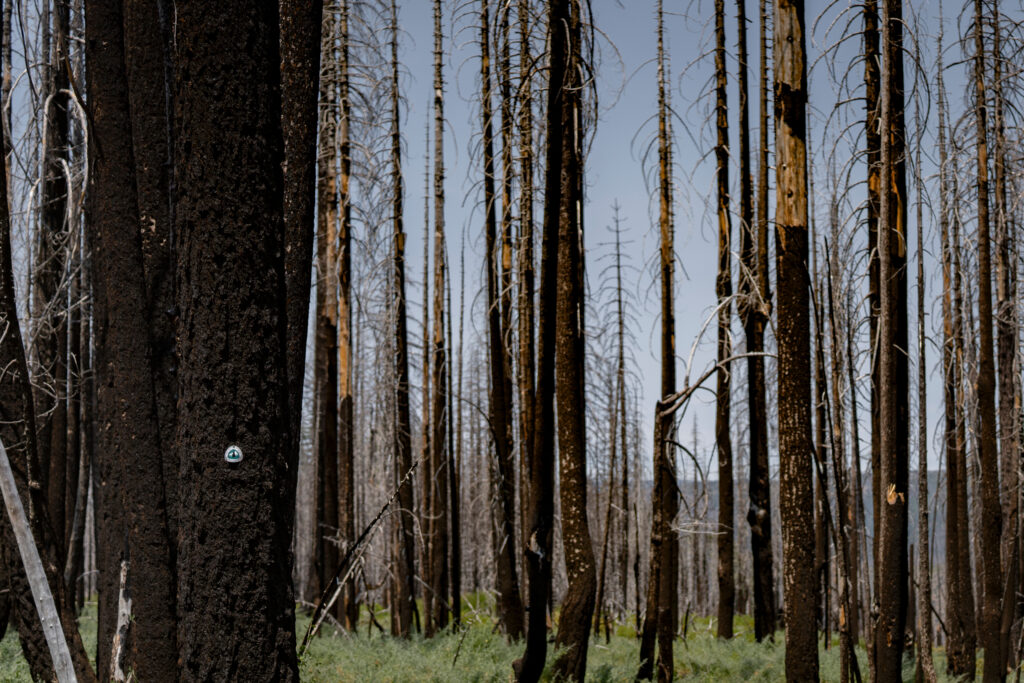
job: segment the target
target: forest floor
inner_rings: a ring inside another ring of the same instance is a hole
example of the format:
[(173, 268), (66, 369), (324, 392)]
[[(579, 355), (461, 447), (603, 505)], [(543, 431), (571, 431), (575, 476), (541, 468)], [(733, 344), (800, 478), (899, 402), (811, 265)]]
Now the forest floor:
[[(465, 681), (484, 683), (509, 681), (512, 662), (522, 654), (523, 644), (510, 644), (496, 632), (489, 608), (469, 597), (464, 599), (463, 628), (428, 640), (416, 636), (407, 641), (384, 636), (370, 618), (365, 608), (358, 633), (344, 634), (327, 625), (300, 659), (301, 680), (318, 683), (435, 682)], [(676, 639), (676, 677), (696, 682), (784, 681), (784, 647), (782, 631), (777, 634), (775, 642), (755, 643), (751, 616), (737, 616), (734, 639), (725, 642), (714, 638), (714, 621), (704, 618), (692, 618), (685, 639)], [(610, 638), (592, 638), (588, 657), (587, 682), (632, 682), (637, 668), (638, 645), (632, 623), (616, 626)], [(0, 642), (0, 683), (30, 681), (30, 676), (13, 627)], [(822, 681), (839, 681), (839, 651), (836, 637), (828, 650), (819, 650)], [(88, 652), (95, 653), (95, 603), (88, 603), (79, 621)], [(944, 650), (935, 649), (935, 664), (941, 681), (946, 681)], [(297, 625), (299, 643), (309, 624), (309, 616), (300, 612)], [(914, 681), (914, 661), (908, 657), (904, 670), (903, 681)], [(866, 654), (858, 647), (858, 657), (864, 681), (868, 678)], [(376, 622), (387, 629), (388, 614), (383, 610), (376, 610)], [(549, 651), (549, 667), (554, 658)], [(543, 680), (551, 680), (547, 671)]]

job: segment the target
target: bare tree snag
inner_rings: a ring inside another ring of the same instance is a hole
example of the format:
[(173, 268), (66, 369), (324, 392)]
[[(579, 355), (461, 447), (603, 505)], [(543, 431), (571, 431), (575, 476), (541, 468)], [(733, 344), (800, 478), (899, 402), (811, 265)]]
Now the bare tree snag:
[[(278, 3), (223, 2), (216, 4), (178, 0), (175, 5), (175, 129), (190, 133), (175, 140), (176, 215), (179, 255), (176, 272), (179, 354), (178, 449), (182, 471), (178, 582), (179, 627), (178, 676), (183, 680), (236, 679), (294, 681), (298, 679), (288, 511), (295, 505), (288, 482), (289, 414), (286, 331), (287, 317), (285, 284), (281, 107)], [(225, 456), (230, 445), (242, 451), (243, 460), (232, 463)]]
[(777, 327), (780, 484), (780, 508), (782, 517), (786, 614), (786, 675), (788, 680), (817, 680), (818, 666), (815, 619), (814, 528), (812, 472), (810, 333), (808, 263), (808, 192), (806, 146), (806, 74), (804, 4), (801, 0), (776, 0), (774, 23), (774, 61), (776, 150), (777, 157), (776, 216), (776, 258), (778, 313)]

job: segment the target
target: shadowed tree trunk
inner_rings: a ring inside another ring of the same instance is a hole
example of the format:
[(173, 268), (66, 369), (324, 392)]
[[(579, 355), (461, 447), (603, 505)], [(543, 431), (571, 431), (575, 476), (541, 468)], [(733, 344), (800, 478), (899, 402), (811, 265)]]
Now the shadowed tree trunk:
[(974, 70), (977, 168), (978, 246), (978, 281), (979, 361), (977, 383), (980, 436), (978, 440), (981, 483), (981, 572), (983, 577), (982, 644), (985, 651), (984, 678), (985, 682), (1002, 680), (1005, 675), (999, 637), (1001, 615), (1002, 575), (1000, 560), (1000, 539), (1002, 524), (999, 484), (999, 457), (996, 432), (995, 373), (992, 332), (993, 324), (992, 310), (987, 129), (987, 110), (983, 34), (983, 0), (974, 1)]
[(947, 131), (942, 42), (942, 35), (940, 31), (937, 72), (940, 179), (940, 219), (943, 295), (942, 303), (943, 321), (944, 444), (946, 456), (946, 528), (945, 561), (946, 583), (947, 673), (973, 680), (975, 668), (975, 616), (969, 557), (961, 557), (962, 550), (967, 548), (967, 504), (966, 471), (959, 408), (960, 371), (959, 366), (959, 304), (954, 308), (953, 277), (959, 278), (959, 272), (953, 271), (953, 247), (950, 243), (949, 224), (951, 212), (946, 139)]
[(590, 621), (594, 610), (596, 583), (595, 564), (587, 516), (587, 463), (585, 407), (584, 280), (583, 166), (582, 73), (584, 68), (581, 38), (582, 9), (578, 0), (571, 0), (565, 23), (568, 45), (561, 124), (564, 130), (562, 173), (564, 178), (559, 213), (557, 298), (554, 324), (556, 339), (555, 350), (560, 507), (568, 587), (562, 605), (555, 645), (563, 650), (554, 665), (555, 674), (583, 682), (585, 676)]
[(880, 301), (877, 337), (879, 387), (893, 387), (893, 391), (879, 390), (879, 442), (880, 464), (879, 489), (875, 496), (879, 507), (876, 565), (878, 614), (875, 633), (875, 674), (881, 681), (900, 677), (908, 610), (907, 557), (909, 475), (908, 385), (906, 302), (906, 233), (905, 128), (903, 123), (902, 32), (902, 4), (900, 0), (884, 0), (881, 27), (882, 62), (880, 96), (881, 152), (881, 178), (884, 185), (880, 194), (878, 238)]
[(559, 220), (564, 213), (563, 206), (572, 196), (569, 179), (563, 172), (564, 159), (571, 154), (571, 140), (564, 134), (563, 121), (569, 114), (570, 94), (566, 85), (566, 72), (570, 46), (566, 31), (558, 29), (569, 24), (571, 0), (552, 0), (548, 4), (549, 86), (547, 93), (543, 227), (541, 251), (541, 276), (538, 301), (537, 383), (532, 417), (533, 442), (529, 492), (529, 538), (524, 550), (527, 559), (529, 598), (526, 651), (513, 665), (519, 682), (534, 683), (539, 680), (544, 668), (547, 648), (547, 609), (552, 581), (554, 472), (555, 455), (554, 428), (555, 357), (556, 343), (554, 320), (558, 281)]
[[(338, 307), (337, 323), (338, 413), (337, 468), (337, 520), (338, 553), (343, 554), (356, 540), (355, 524), (354, 419), (353, 375), (354, 371), (352, 329), (352, 265), (351, 261), (352, 241), (352, 216), (350, 196), (351, 172), (351, 143), (350, 139), (351, 109), (349, 71), (349, 0), (341, 0), (338, 75), (340, 114), (338, 122), (338, 149), (340, 157), (339, 216), (337, 263)], [(336, 614), (346, 629), (354, 630), (357, 624), (359, 607), (356, 600), (355, 581), (349, 581), (343, 590)], [(328, 571), (335, 571), (335, 564), (329, 565)]]
[[(316, 144), (318, 129), (318, 94), (323, 16), (323, 0), (280, 0), (282, 119), (285, 154), (285, 191), (284, 200), (287, 321), (289, 416), (289, 491), (294, 495), (298, 471), (302, 397), (305, 371), (313, 245), (315, 228)], [(294, 510), (289, 515), (289, 529), (294, 527)]]
[[(515, 479), (512, 440), (513, 427), (510, 382), (510, 370), (504, 344), (504, 305), (510, 305), (503, 293), (504, 279), (500, 277), (497, 259), (497, 200), (494, 187), (494, 148), (491, 105), (492, 93), (490, 66), (490, 23), (489, 0), (481, 0), (480, 33), (484, 166), (485, 238), (487, 282), (488, 350), (490, 377), (490, 392), (489, 405), (497, 475), (493, 515), (495, 528), (494, 549), (500, 617), (507, 636), (516, 639), (523, 635), (523, 611), (516, 572), (514, 519)], [(510, 216), (504, 216), (502, 223), (502, 252), (505, 253), (505, 226), (510, 224)], [(503, 192), (503, 207), (510, 209), (506, 188)], [(503, 172), (512, 161), (503, 154)], [(509, 121), (503, 110), (502, 125)], [(502, 140), (507, 142), (508, 137), (503, 130)]]
[[(338, 235), (339, 229), (339, 154), (341, 109), (340, 104), (341, 59), (338, 46), (344, 42), (340, 6), (330, 2), (325, 20), (321, 62), (320, 97), (321, 128), (317, 161), (317, 208), (315, 356), (314, 375), (315, 380), (317, 484), (315, 542), (319, 590), (326, 588), (338, 564), (339, 556), (338, 502), (339, 422), (339, 328), (340, 308)], [(344, 594), (333, 612), (339, 617)]]
[(403, 220), (403, 180), (401, 164), (401, 146), (399, 84), (399, 64), (397, 54), (398, 29), (396, 0), (391, 0), (390, 12), (391, 26), (391, 111), (392, 119), (391, 142), (393, 250), (393, 315), (395, 327), (395, 474), (395, 485), (404, 482), (399, 490), (398, 543), (394, 586), (396, 607), (392, 619), (392, 635), (407, 637), (410, 633), (415, 606), (415, 538), (414, 523), (415, 505), (412, 479), (404, 479), (413, 465), (412, 458), (408, 346), (405, 280), (405, 235)]
[(440, 0), (434, 2), (434, 148), (433, 152), (434, 232), (433, 332), (430, 348), (431, 396), (430, 426), (431, 430), (430, 468), (431, 485), (431, 543), (430, 547), (432, 607), (434, 624), (438, 628), (447, 627), (449, 617), (448, 528), (449, 452), (447, 399), (448, 385), (447, 345), (445, 336), (444, 311), (446, 267), (444, 172), (444, 125), (443, 102), (444, 85), (442, 68), (443, 48)]
[[(292, 681), (297, 679), (289, 529), (286, 521), (295, 502), (288, 487), (272, 484), (288, 481), (289, 417), (286, 334), (281, 107), (278, 4), (253, 5), (242, 2), (205, 3), (178, 0), (175, 9), (175, 129), (190, 132), (175, 141), (176, 221), (180, 258), (177, 265), (178, 337), (180, 355), (177, 450), (181, 459), (181, 519), (179, 549), (179, 675), (184, 681), (224, 678)], [(225, 462), (226, 449), (233, 444), (242, 451), (242, 462)]]
[[(932, 624), (931, 601), (932, 597), (929, 535), (930, 531), (928, 506), (929, 498), (927, 449), (928, 445), (926, 367), (926, 354), (923, 235), (923, 183), (920, 145), (917, 146), (915, 163), (917, 195), (917, 264), (918, 352), (918, 500), (918, 537), (917, 614), (919, 622), (917, 656), (918, 666), (926, 683), (934, 683), (936, 676), (932, 654)], [(916, 113), (916, 129), (922, 130), (920, 115), (920, 103), (918, 103)], [(915, 49), (915, 55), (919, 60), (920, 51)]]
[[(153, 466), (149, 460), (164, 449), (159, 428), (150, 334), (150, 311), (146, 294), (132, 138), (125, 134), (132, 131), (125, 60), (122, 4), (111, 0), (96, 0), (86, 5), (88, 81), (93, 116), (90, 140), (92, 221), (88, 221), (94, 277), (99, 294), (96, 298), (97, 406), (100, 466), (119, 483), (115, 488), (105, 488), (98, 502), (107, 511), (100, 516), (106, 525), (100, 533), (105, 561), (99, 569), (112, 572), (102, 604), (106, 624), (112, 626), (110, 610), (116, 610), (118, 567), (123, 560), (130, 562), (131, 584), (147, 588), (134, 594), (127, 666), (147, 680), (174, 680), (177, 660), (174, 576), (162, 466)], [(109, 652), (110, 640), (98, 639), (100, 672), (106, 674), (104, 650)]]
[(780, 492), (784, 562), (784, 587), (786, 610), (786, 675), (788, 680), (817, 680), (818, 670), (815, 618), (814, 527), (812, 478), (811, 379), (808, 261), (808, 215), (806, 137), (806, 80), (804, 4), (801, 0), (776, 0), (774, 21), (775, 75), (775, 119), (777, 163), (776, 212), (776, 257), (778, 304), (778, 385)]
[[(773, 635), (776, 623), (775, 585), (773, 559), (767, 412), (764, 358), (753, 354), (748, 359), (748, 380), (750, 433), (749, 502), (747, 517), (751, 530), (755, 638), (760, 641)], [(755, 295), (744, 321), (748, 351), (755, 354), (764, 351), (764, 331), (771, 314), (771, 294), (769, 288), (768, 247), (768, 123), (768, 75), (767, 18), (766, 0), (760, 0), (760, 56), (759, 121), (760, 148), (758, 172), (756, 238), (751, 234), (748, 248), (744, 266), (749, 271)]]
[(673, 417), (662, 415), (662, 402), (676, 391), (674, 317), (674, 228), (671, 208), (672, 196), (671, 140), (669, 132), (666, 63), (663, 40), (663, 4), (659, 0), (657, 10), (659, 212), (661, 312), (661, 398), (655, 407), (653, 458), (654, 484), (652, 495), (652, 514), (646, 610), (640, 640), (640, 663), (637, 680), (651, 679), (654, 673), (656, 641), (658, 645), (657, 677), (659, 681), (671, 680), (674, 673), (672, 642), (678, 620), (677, 587), (679, 543), (672, 525), (678, 510), (678, 489), (675, 465), (670, 444)]
[[(731, 328), (731, 221), (729, 211), (729, 183), (728, 174), (729, 154), (724, 0), (715, 0), (716, 48), (715, 52), (717, 141), (716, 147), (718, 214), (718, 272), (716, 280), (716, 293), (719, 307), (718, 322), (718, 362), (723, 363), (732, 355)], [(716, 409), (716, 444), (718, 456), (718, 508), (717, 553), (718, 557), (717, 574), (719, 599), (717, 637), (732, 638), (735, 592), (733, 545), (733, 512), (732, 445), (730, 431), (730, 366), (722, 365), (717, 372)]]

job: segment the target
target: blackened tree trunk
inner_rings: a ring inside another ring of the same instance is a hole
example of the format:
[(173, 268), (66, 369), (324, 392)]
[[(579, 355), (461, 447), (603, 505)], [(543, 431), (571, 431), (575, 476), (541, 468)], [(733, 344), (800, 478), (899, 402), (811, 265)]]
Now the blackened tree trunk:
[(548, 4), (549, 58), (549, 86), (547, 93), (544, 199), (538, 334), (536, 390), (532, 416), (533, 438), (529, 493), (529, 541), (526, 547), (529, 604), (526, 649), (522, 658), (513, 665), (519, 682), (534, 683), (539, 680), (544, 668), (547, 648), (547, 607), (551, 590), (552, 568), (555, 442), (554, 437), (555, 420), (554, 409), (556, 337), (554, 325), (558, 278), (559, 222), (564, 202), (571, 193), (563, 169), (566, 147), (572, 144), (566, 137), (562, 122), (571, 99), (565, 80), (570, 47), (566, 32), (559, 29), (570, 22), (570, 0), (553, 0)]
[[(297, 680), (288, 514), (295, 500), (286, 486), (274, 485), (288, 481), (289, 413), (286, 360), (283, 194), (278, 4), (177, 2), (175, 14), (175, 129), (184, 132), (175, 139), (176, 225), (180, 256), (177, 266), (178, 337), (180, 358), (177, 447), (182, 466), (178, 588), (180, 677), (185, 681), (218, 678)], [(242, 462), (226, 462), (225, 451), (231, 445), (242, 450)]]
[(975, 0), (974, 35), (975, 52), (974, 63), (977, 172), (978, 241), (978, 294), (979, 362), (977, 384), (980, 437), (978, 441), (981, 481), (981, 552), (980, 563), (983, 569), (982, 644), (985, 651), (984, 681), (999, 681), (1006, 675), (1000, 650), (999, 628), (1001, 619), (1002, 573), (1000, 558), (1000, 540), (1002, 525), (999, 484), (999, 458), (996, 432), (995, 373), (992, 332), (993, 326), (991, 280), (991, 262), (987, 130), (987, 112), (983, 31), (983, 0)]
[[(93, 257), (96, 327), (97, 412), (100, 465), (120, 485), (103, 489), (98, 504), (106, 510), (98, 516), (106, 523), (100, 534), (105, 562), (99, 568), (112, 573), (100, 587), (115, 591), (104, 595), (101, 605), (106, 626), (117, 603), (117, 568), (122, 560), (130, 561), (132, 585), (147, 587), (134, 594), (128, 665), (146, 680), (174, 680), (177, 660), (174, 579), (168, 527), (162, 462), (154, 466), (150, 460), (162, 453), (156, 399), (150, 319), (144, 275), (129, 101), (125, 61), (122, 4), (111, 0), (96, 0), (86, 5), (88, 84), (93, 115), (90, 142), (92, 215), (88, 225)], [(99, 640), (98, 650), (109, 652), (109, 640)], [(106, 658), (99, 656), (101, 671), (105, 673)], [(101, 628), (101, 635), (114, 634)]]
[[(536, 389), (535, 370), (535, 257), (534, 214), (533, 67), (531, 60), (530, 40), (532, 33), (531, 12), (528, 0), (518, 0), (520, 78), (519, 83), (519, 157), (520, 161), (519, 228), (519, 246), (516, 264), (518, 271), (518, 374), (520, 410), (520, 474), (521, 543), (525, 550), (529, 543), (529, 483), (532, 471), (534, 441), (533, 426), (533, 404)], [(528, 572), (528, 559), (524, 550), (522, 561), (524, 580)]]
[(47, 57), (51, 60), (44, 72), (47, 77), (44, 137), (46, 152), (43, 171), (41, 220), (35, 252), (36, 262), (33, 277), (37, 322), (35, 345), (37, 365), (37, 407), (38, 449), (45, 476), (49, 516), (55, 533), (60, 539), (62, 558), (65, 550), (63, 539), (66, 531), (65, 496), (67, 468), (66, 447), (67, 407), (66, 375), (67, 371), (67, 307), (66, 270), (70, 253), (68, 213), (68, 185), (66, 171), (69, 161), (69, 96), (68, 73), (65, 63), (68, 59), (70, 3), (65, 0), (54, 0), (52, 8), (48, 2), (42, 18), (52, 21), (45, 29), (53, 42)]
[(447, 344), (445, 332), (446, 239), (445, 234), (444, 157), (444, 124), (443, 35), (441, 25), (441, 0), (434, 0), (434, 147), (433, 153), (434, 231), (433, 330), (430, 349), (432, 386), (430, 471), (432, 492), (431, 577), (433, 620), (437, 627), (444, 628), (448, 625), (449, 609), (448, 536), (449, 510), (450, 444), (448, 431), (448, 379)]
[(581, 6), (578, 0), (571, 0), (564, 29), (569, 37), (561, 124), (565, 132), (562, 151), (563, 190), (560, 196), (558, 248), (558, 276), (555, 321), (556, 344), (555, 349), (560, 507), (568, 587), (562, 605), (556, 645), (564, 649), (554, 666), (555, 674), (583, 682), (585, 675), (590, 622), (594, 610), (596, 583), (595, 564), (587, 516), (587, 510), (584, 311), (583, 174), (582, 71)]
[(788, 680), (817, 680), (818, 668), (815, 618), (814, 527), (812, 472), (810, 331), (808, 265), (808, 199), (806, 145), (806, 74), (804, 6), (802, 0), (778, 0), (775, 7), (774, 27), (775, 67), (775, 118), (777, 166), (776, 211), (776, 258), (778, 301), (778, 399), (779, 421), (780, 495), (783, 534), (784, 588), (786, 607), (786, 675)]
[[(176, 539), (178, 462), (171, 445), (175, 437), (175, 367), (173, 246), (171, 242), (171, 199), (172, 175), (169, 85), (167, 67), (169, 57), (165, 51), (160, 3), (132, 1), (124, 4), (125, 61), (131, 118), (136, 193), (138, 205), (138, 229), (141, 241), (146, 300), (145, 313), (149, 322), (152, 353), (153, 389), (156, 402), (158, 430), (163, 449), (162, 466), (169, 539)], [(171, 542), (172, 559), (176, 550)]]
[[(672, 646), (677, 620), (677, 598), (678, 538), (672, 526), (678, 510), (678, 488), (674, 460), (670, 455), (669, 446), (672, 418), (662, 415), (662, 404), (659, 400), (655, 409), (653, 457), (654, 485), (652, 495), (652, 514), (646, 610), (640, 640), (640, 665), (637, 676), (639, 680), (650, 679), (654, 673), (656, 641), (659, 648), (657, 665), (659, 681), (672, 679), (674, 667)], [(657, 11), (659, 213), (661, 310), (661, 401), (674, 394), (676, 385), (674, 319), (674, 228), (671, 209), (672, 197), (671, 139), (669, 132), (666, 63), (663, 35), (663, 3), (659, 0)]]
[[(717, 141), (716, 150), (718, 214), (718, 272), (716, 280), (716, 293), (719, 307), (718, 322), (718, 363), (723, 364), (732, 355), (731, 326), (732, 311), (731, 256), (731, 220), (729, 212), (729, 181), (728, 176), (729, 154), (724, 0), (715, 0), (715, 22), (716, 48), (715, 52)], [(717, 372), (716, 409), (716, 443), (718, 455), (718, 490), (719, 500), (717, 542), (717, 577), (719, 597), (717, 637), (732, 638), (735, 592), (733, 545), (733, 520), (734, 516), (731, 437), (730, 433), (731, 385), (730, 377), (731, 369), (728, 365), (720, 365)]]
[[(927, 390), (926, 379), (925, 290), (923, 244), (923, 181), (921, 169), (921, 150), (919, 145), (915, 154), (917, 200), (916, 204), (917, 242), (918, 374), (918, 523), (917, 613), (919, 638), (917, 652), (918, 667), (927, 683), (932, 683), (937, 680), (932, 655), (932, 636), (930, 544), (928, 467)], [(916, 114), (916, 128), (922, 131), (919, 102)], [(918, 57), (921, 51), (915, 50)]]
[(503, 300), (500, 294), (502, 287), (497, 260), (497, 227), (491, 102), (492, 96), (490, 65), (490, 37), (489, 0), (482, 0), (480, 17), (481, 83), (484, 171), (486, 270), (487, 274), (488, 346), (490, 381), (489, 404), (496, 463), (494, 526), (494, 550), (499, 598), (499, 610), (505, 631), (511, 638), (521, 638), (523, 631), (523, 612), (516, 573), (514, 533), (514, 504), (515, 496), (510, 395), (506, 390), (510, 370), (504, 349)]
[[(749, 504), (747, 518), (751, 531), (755, 638), (760, 641), (773, 635), (776, 624), (775, 586), (773, 559), (767, 412), (764, 358), (752, 354), (747, 360), (750, 424)], [(745, 251), (744, 267), (751, 273), (754, 298), (749, 304), (744, 322), (748, 350), (753, 354), (764, 351), (764, 331), (771, 313), (771, 294), (769, 288), (768, 247), (768, 138), (768, 53), (766, 0), (760, 0), (760, 53), (759, 130), (760, 142), (757, 195), (756, 242), (753, 234), (749, 237), (750, 245)]]
[(949, 199), (950, 189), (948, 172), (946, 102), (942, 54), (943, 36), (940, 31), (939, 40), (937, 79), (938, 101), (938, 133), (940, 184), (940, 223), (942, 270), (944, 437), (946, 472), (946, 515), (945, 568), (946, 584), (947, 670), (951, 675), (973, 679), (975, 667), (974, 603), (969, 560), (961, 558), (961, 548), (967, 548), (966, 488), (963, 443), (960, 437), (958, 333), (959, 315), (953, 300), (953, 247), (950, 242), (949, 227), (951, 208)]
[[(284, 199), (285, 241), (285, 257), (288, 327), (287, 337), (288, 351), (289, 430), (292, 440), (289, 446), (289, 490), (293, 491), (297, 481), (302, 397), (305, 372), (308, 317), (315, 219), (316, 151), (321, 42), (323, 19), (323, 0), (280, 0), (282, 118), (285, 152), (285, 194)], [(288, 527), (295, 525), (291, 514)]]
[(415, 509), (412, 479), (405, 477), (413, 466), (412, 459), (407, 317), (405, 285), (405, 237), (403, 218), (403, 180), (401, 162), (401, 142), (399, 88), (399, 64), (397, 54), (398, 29), (396, 0), (391, 0), (391, 108), (392, 122), (391, 139), (393, 254), (393, 316), (395, 328), (395, 473), (395, 484), (400, 485), (399, 496), (397, 567), (394, 580), (395, 604), (392, 620), (392, 634), (404, 637), (409, 636), (415, 607), (415, 533), (414, 515)]
[[(323, 65), (320, 86), (321, 128), (317, 160), (317, 228), (316, 261), (317, 272), (314, 380), (315, 384), (317, 481), (315, 542), (319, 591), (325, 589), (338, 564), (339, 443), (338, 438), (339, 414), (339, 316), (340, 312), (338, 235), (339, 229), (339, 182), (340, 64), (341, 60), (338, 50), (342, 33), (340, 13), (336, 4), (331, 2), (325, 17), (321, 61)], [(346, 595), (339, 602), (344, 605)]]
[(906, 226), (905, 138), (903, 121), (902, 64), (902, 3), (898, 0), (884, 0), (881, 26), (882, 64), (880, 98), (881, 152), (880, 156), (883, 187), (879, 197), (879, 217), (878, 238), (880, 301), (877, 336), (878, 343), (880, 488), (876, 494), (879, 510), (876, 564), (878, 615), (875, 632), (875, 675), (882, 681), (900, 677), (907, 619), (908, 597), (907, 574), (908, 570), (907, 545), (909, 478), (907, 387), (908, 383), (906, 320)]
[[(349, 0), (341, 0), (339, 23), (338, 91), (339, 105), (338, 135), (339, 171), (339, 220), (337, 256), (338, 316), (337, 323), (338, 437), (337, 444), (336, 518), (339, 555), (343, 554), (356, 540), (355, 524), (354, 413), (353, 379), (354, 369), (352, 329), (352, 272), (351, 253), (352, 247), (351, 174), (351, 110), (349, 64)], [(346, 629), (355, 630), (358, 619), (358, 608), (354, 581), (349, 581), (343, 590), (337, 614)], [(335, 565), (331, 565), (328, 571), (335, 571)]]

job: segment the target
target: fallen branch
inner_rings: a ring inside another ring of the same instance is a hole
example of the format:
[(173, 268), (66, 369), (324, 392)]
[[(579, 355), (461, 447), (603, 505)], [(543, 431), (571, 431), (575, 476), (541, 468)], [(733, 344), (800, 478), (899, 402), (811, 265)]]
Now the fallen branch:
[(301, 656), (305, 651), (311, 638), (316, 634), (328, 611), (336, 601), (342, 589), (352, 575), (355, 564), (351, 562), (357, 551), (360, 551), (364, 543), (396, 499), (401, 489), (409, 482), (419, 462), (418, 458), (413, 464), (372, 521), (364, 529), (357, 540), (346, 552), (332, 578), (317, 604), (310, 625), (306, 631), (298, 654)]

